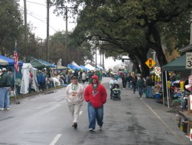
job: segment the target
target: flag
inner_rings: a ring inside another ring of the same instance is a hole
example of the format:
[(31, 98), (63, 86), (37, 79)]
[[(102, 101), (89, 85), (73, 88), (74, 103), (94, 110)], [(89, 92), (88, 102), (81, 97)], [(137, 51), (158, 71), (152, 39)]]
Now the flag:
[(14, 67), (17, 73), (19, 70), (18, 57), (17, 51), (14, 51), (14, 58), (13, 56), (14, 62)]

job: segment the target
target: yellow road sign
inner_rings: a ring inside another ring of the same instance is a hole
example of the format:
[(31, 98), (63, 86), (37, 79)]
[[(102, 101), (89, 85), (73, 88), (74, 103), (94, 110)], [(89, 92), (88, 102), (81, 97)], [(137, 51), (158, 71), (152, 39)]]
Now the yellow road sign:
[(151, 68), (157, 63), (151, 58), (150, 58), (144, 63), (150, 68)]

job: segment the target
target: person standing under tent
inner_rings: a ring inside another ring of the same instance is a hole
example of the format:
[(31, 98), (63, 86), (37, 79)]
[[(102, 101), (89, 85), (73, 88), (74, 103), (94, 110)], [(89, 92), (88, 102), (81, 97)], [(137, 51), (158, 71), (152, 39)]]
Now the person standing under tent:
[(37, 79), (39, 86), (39, 90), (42, 91), (45, 89), (45, 83), (46, 77), (44, 73), (40, 70), (39, 71), (37, 75)]

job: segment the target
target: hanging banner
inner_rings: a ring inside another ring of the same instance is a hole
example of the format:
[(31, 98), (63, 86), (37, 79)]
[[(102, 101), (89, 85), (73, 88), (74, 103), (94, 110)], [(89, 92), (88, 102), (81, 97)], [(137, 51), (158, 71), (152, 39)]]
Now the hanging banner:
[(189, 99), (190, 97), (190, 110), (192, 110), (192, 95), (190, 95)]
[(190, 136), (190, 141), (192, 141), (192, 128), (190, 128), (190, 133), (189, 138)]
[(156, 75), (160, 75), (161, 73), (161, 67), (154, 67), (155, 73)]
[(192, 76), (191, 74), (188, 78), (188, 84), (192, 86)]

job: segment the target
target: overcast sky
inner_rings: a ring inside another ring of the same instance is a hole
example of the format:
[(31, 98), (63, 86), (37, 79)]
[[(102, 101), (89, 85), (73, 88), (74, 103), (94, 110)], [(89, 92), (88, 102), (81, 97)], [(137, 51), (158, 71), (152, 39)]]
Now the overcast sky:
[[(36, 34), (36, 36), (41, 37), (39, 38), (45, 39), (47, 34), (47, 15), (46, 0), (27, 0), (27, 22), (31, 24), (33, 27), (32, 32)], [(57, 31), (65, 31), (66, 27), (66, 23), (62, 16), (56, 16), (56, 14), (53, 14), (54, 7), (51, 7), (50, 10), (50, 25), (49, 30), (50, 35), (52, 35)], [(70, 23), (74, 20), (69, 19), (68, 24), (68, 30), (71, 31), (74, 29), (76, 24), (74, 23)], [(20, 3), (20, 9), (23, 14), (24, 10), (24, 0), (20, 0), (19, 5)]]

